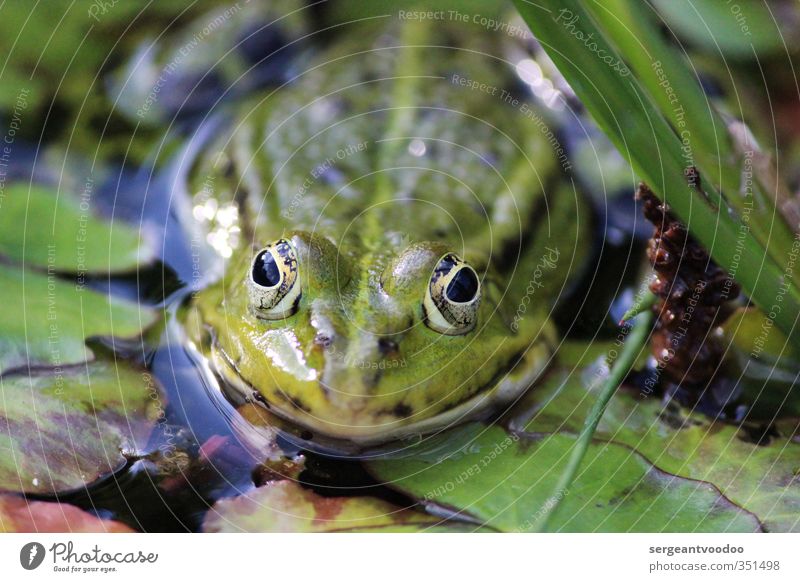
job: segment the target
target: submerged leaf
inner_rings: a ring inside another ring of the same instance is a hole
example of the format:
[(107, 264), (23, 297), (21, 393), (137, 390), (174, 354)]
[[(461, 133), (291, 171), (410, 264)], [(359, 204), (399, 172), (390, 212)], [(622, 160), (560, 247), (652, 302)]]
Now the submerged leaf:
[(41, 494), (54, 494), (79, 488), (124, 467), (129, 457), (145, 454), (149, 435), (164, 407), (161, 390), (149, 373), (135, 369), (121, 362), (98, 361), (85, 365), (49, 369), (24, 375), (0, 376), (0, 490)]
[(541, 436), (508, 434), (502, 428), (471, 424), (451, 433), (432, 438), (407, 458), (372, 461), (368, 466), (379, 479), (413, 497), (449, 507), (504, 531), (531, 531), (545, 509), (560, 500), (561, 506), (551, 517), (548, 530), (577, 532), (608, 531), (682, 532), (687, 531), (759, 531), (760, 525), (755, 517), (730, 503), (711, 484), (678, 478), (660, 471), (626, 446), (598, 443), (590, 446), (576, 479), (568, 491), (553, 491), (576, 438), (568, 434), (553, 434)]
[(85, 345), (85, 339), (98, 336), (135, 337), (156, 320), (156, 314), (153, 310), (98, 293), (87, 288), (67, 282), (53, 275), (31, 271), (26, 272), (0, 263), (0, 303), (4, 311), (0, 323), (0, 374), (19, 367), (62, 366), (79, 363), (91, 358), (91, 352)]
[(0, 533), (135, 533), (132, 529), (120, 522), (101, 519), (72, 505), (62, 503), (27, 500), (21, 497), (9, 495), (0, 495)]
[(270, 483), (251, 492), (233, 499), (220, 500), (207, 515), (203, 527), (206, 532), (402, 532), (429, 531), (473, 531), (475, 526), (459, 525), (441, 525), (441, 519), (419, 511), (401, 508), (385, 501), (369, 497), (323, 497), (291, 481), (284, 480)]
[(89, 194), (77, 201), (70, 193), (58, 193), (42, 186), (17, 183), (7, 188), (0, 207), (0, 254), (24, 265), (50, 269), (58, 272), (82, 275), (97, 273), (118, 273), (131, 271), (141, 264), (149, 262), (154, 256), (152, 248), (143, 241), (139, 230), (119, 220), (110, 222), (93, 215)]

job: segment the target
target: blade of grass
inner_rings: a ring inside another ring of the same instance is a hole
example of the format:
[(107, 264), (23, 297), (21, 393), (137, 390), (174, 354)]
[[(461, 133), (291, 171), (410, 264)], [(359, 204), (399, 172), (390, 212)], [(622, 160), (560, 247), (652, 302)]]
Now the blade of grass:
[[(734, 154), (724, 123), (711, 105), (710, 101), (700, 87), (696, 72), (668, 45), (656, 27), (652, 13), (646, 2), (625, 0), (604, 0), (601, 4), (595, 0), (584, 3), (586, 7), (594, 17), (611, 43), (624, 58), (642, 86), (674, 128), (681, 124), (692, 133), (693, 148), (698, 155), (708, 154), (718, 160), (732, 158)], [(675, 86), (678, 79), (687, 81)]]
[[(770, 189), (760, 182), (758, 172), (753, 172), (752, 188), (755, 202), (741, 193), (742, 171), (748, 164), (753, 165), (751, 157), (748, 161), (734, 147), (725, 121), (702, 90), (697, 73), (682, 56), (665, 41), (656, 25), (656, 14), (647, 2), (626, 0), (588, 0), (584, 4), (620, 55), (624, 55), (627, 63), (656, 106), (678, 134), (685, 130), (692, 136), (692, 153), (698, 160), (698, 167), (711, 178), (718, 191), (726, 194), (726, 201), (734, 207), (739, 216), (748, 215), (750, 228), (759, 243), (767, 249), (771, 257), (780, 264), (785, 261), (792, 244), (793, 234), (783, 215), (776, 210), (775, 196), (766, 195)], [(757, 145), (753, 143), (747, 146), (753, 151)]]
[(792, 334), (800, 312), (800, 290), (752, 234), (748, 224), (737, 218), (734, 211), (713, 187), (713, 181), (701, 172), (708, 199), (687, 184), (684, 171), (697, 163), (691, 153), (691, 137), (676, 134), (600, 29), (579, 0), (515, 0), (518, 10), (551, 58), (599, 125), (634, 169), (687, 226), (692, 234), (707, 248), (716, 262), (739, 282), (747, 295), (767, 314), (780, 301), (780, 311), (773, 321), (799, 347), (800, 334)]
[(571, 451), (566, 466), (562, 472), (550, 498), (554, 502), (544, 505), (530, 531), (539, 532), (547, 531), (547, 525), (558, 510), (562, 501), (575, 479), (578, 470), (592, 441), (593, 436), (607, 406), (617, 389), (633, 366), (646, 344), (652, 328), (654, 316), (651, 309), (641, 313), (626, 340), (618, 358), (612, 365), (611, 369), (585, 421), (582, 429)]
[[(694, 44), (703, 46), (710, 51), (719, 51), (729, 57), (749, 59), (753, 54), (753, 49), (760, 55), (767, 58), (781, 53), (784, 49), (779, 32), (774, 25), (767, 3), (762, 0), (747, 0), (735, 3), (727, 1), (713, 0), (650, 0), (680, 33)], [(742, 36), (747, 36), (747, 42), (742, 42)], [(787, 36), (788, 30), (783, 30), (783, 35)], [(781, 8), (778, 1), (774, 8)]]

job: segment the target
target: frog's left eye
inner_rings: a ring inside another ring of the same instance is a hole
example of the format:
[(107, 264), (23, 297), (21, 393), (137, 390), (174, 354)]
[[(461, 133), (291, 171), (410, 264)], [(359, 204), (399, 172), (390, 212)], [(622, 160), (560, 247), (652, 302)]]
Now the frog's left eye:
[(426, 323), (432, 329), (445, 335), (458, 335), (466, 333), (473, 329), (476, 322), (481, 293), (479, 278), (475, 270), (455, 254), (450, 253), (441, 258), (432, 274), (423, 303)]
[(257, 316), (266, 319), (282, 319), (291, 315), (296, 311), (301, 293), (301, 287), (297, 272), (297, 260), (294, 248), (288, 240), (280, 239), (266, 247), (257, 253), (252, 262), (247, 280), (248, 294), (251, 306)]

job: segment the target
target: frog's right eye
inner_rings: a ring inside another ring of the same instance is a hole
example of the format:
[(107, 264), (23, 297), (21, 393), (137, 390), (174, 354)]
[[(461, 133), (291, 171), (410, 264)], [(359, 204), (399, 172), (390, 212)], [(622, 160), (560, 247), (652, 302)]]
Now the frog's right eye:
[(475, 270), (455, 254), (449, 253), (441, 258), (433, 272), (427, 289), (423, 304), (426, 324), (432, 329), (445, 335), (460, 335), (470, 332), (475, 326), (481, 297), (480, 280)]
[(252, 262), (247, 280), (247, 287), (250, 304), (256, 316), (266, 319), (282, 319), (291, 315), (296, 311), (301, 293), (301, 287), (297, 271), (298, 265), (295, 250), (289, 241), (285, 239), (280, 239), (258, 252)]

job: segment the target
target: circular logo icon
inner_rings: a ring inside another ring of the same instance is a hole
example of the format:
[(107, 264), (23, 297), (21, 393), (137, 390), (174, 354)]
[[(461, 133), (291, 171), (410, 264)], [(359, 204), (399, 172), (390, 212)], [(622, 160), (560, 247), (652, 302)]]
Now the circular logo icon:
[(23, 568), (27, 570), (33, 570), (40, 566), (44, 559), (46, 551), (43, 545), (37, 542), (30, 542), (23, 546), (20, 552), (20, 562)]

